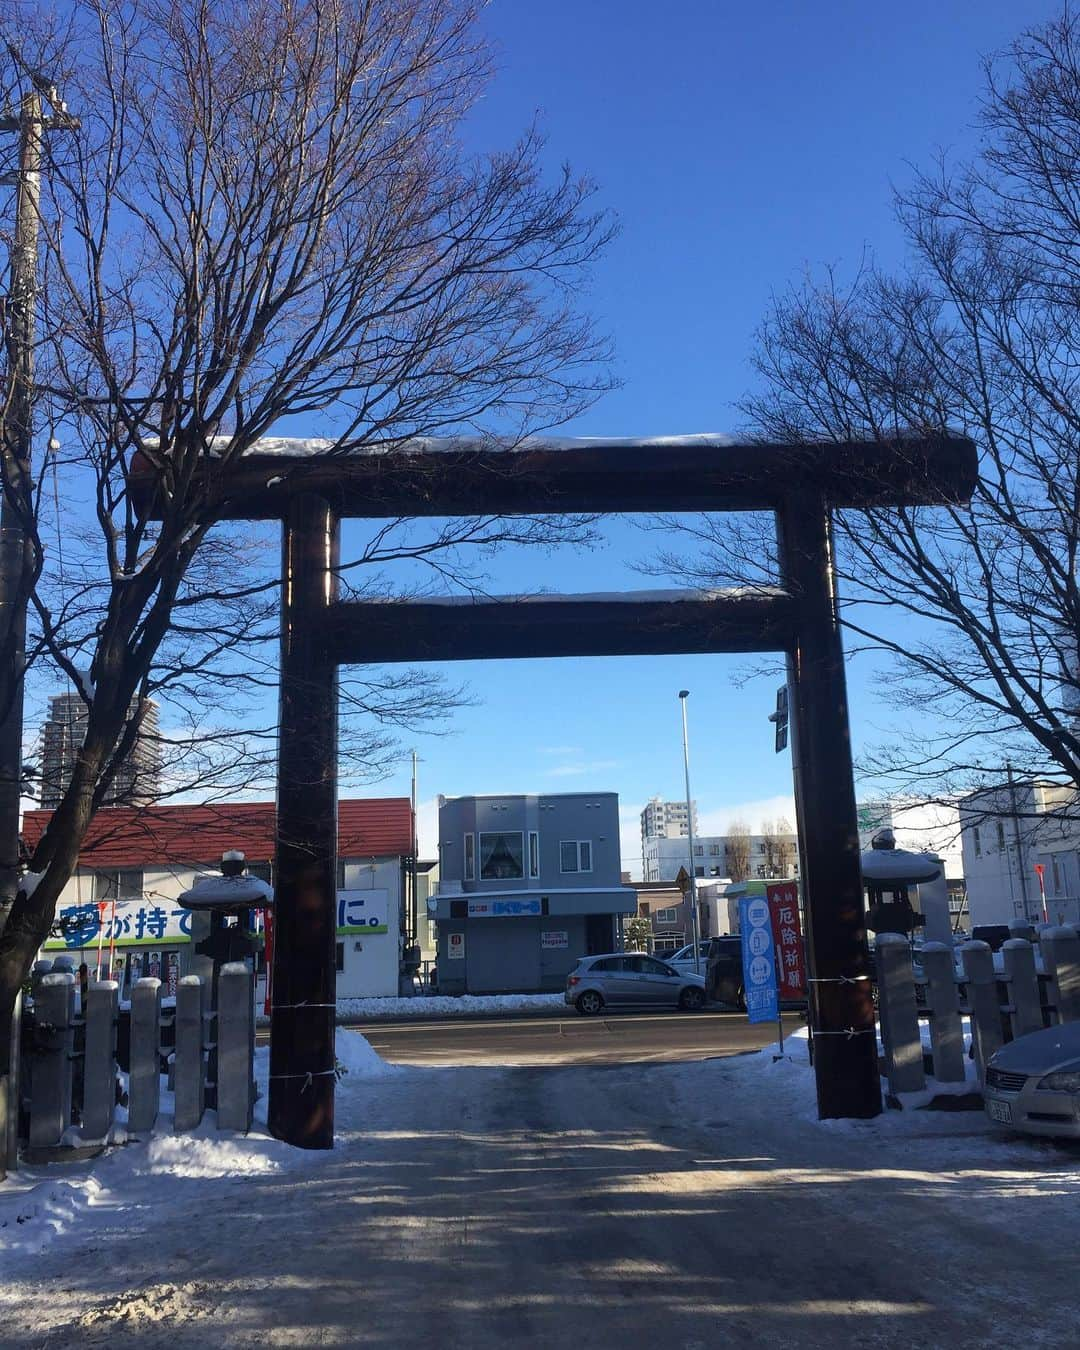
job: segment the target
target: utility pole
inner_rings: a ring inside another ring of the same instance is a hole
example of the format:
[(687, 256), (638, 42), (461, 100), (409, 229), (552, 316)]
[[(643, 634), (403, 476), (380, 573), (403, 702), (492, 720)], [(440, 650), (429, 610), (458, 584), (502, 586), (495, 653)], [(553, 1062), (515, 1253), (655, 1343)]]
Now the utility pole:
[(412, 850), (411, 869), (411, 924), (410, 941), (414, 944), (418, 942), (419, 924), (418, 899), (418, 846), (417, 813), (417, 776), (418, 756), (415, 748), (411, 753), (412, 768), (411, 787)]
[(49, 79), (25, 67), (18, 53), (9, 42), (8, 53), (34, 86), (21, 97), (18, 115), (0, 116), (0, 132), (16, 132), (19, 137), (18, 170), (3, 181), (16, 187), (15, 225), (5, 328), (8, 366), (7, 408), (2, 429), (2, 500), (0, 504), (0, 930), (16, 894), (19, 880), (18, 846), (23, 768), (22, 749), (27, 599), (34, 565), (33, 546), (25, 528), (32, 509), (31, 457), (33, 434), (35, 314), (40, 223), (40, 176), (45, 133), (52, 130), (78, 130), (79, 120), (70, 116)]
[(690, 859), (689, 872), (692, 926), (692, 938), (694, 945), (695, 974), (700, 974), (700, 944), (698, 900), (696, 882), (695, 847), (693, 820), (693, 807), (690, 788), (687, 708), (688, 690), (681, 690), (679, 694), (681, 709), (685, 784), (689, 850)]
[(1023, 847), (1019, 823), (1019, 808), (1013, 770), (1011, 763), (1007, 763), (1006, 767), (1012, 819), (1023, 908), (1025, 921), (1030, 921), (1029, 896)]

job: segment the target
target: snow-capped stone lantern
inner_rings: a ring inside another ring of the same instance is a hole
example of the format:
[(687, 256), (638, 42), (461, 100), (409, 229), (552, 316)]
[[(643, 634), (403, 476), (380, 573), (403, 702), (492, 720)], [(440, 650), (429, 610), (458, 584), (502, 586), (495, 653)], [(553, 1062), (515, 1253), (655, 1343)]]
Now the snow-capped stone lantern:
[(910, 886), (935, 881), (941, 874), (941, 862), (934, 856), (897, 848), (893, 830), (886, 827), (873, 836), (870, 849), (861, 855), (862, 876), (869, 900), (868, 925), (876, 933), (897, 933), (907, 936), (927, 923), (927, 914), (915, 909), (910, 900)]
[(245, 853), (230, 849), (222, 854), (220, 876), (202, 878), (179, 897), (179, 903), (194, 912), (192, 931), (195, 954), (211, 959), (213, 966), (212, 981), (215, 992), (219, 968), (227, 962), (249, 961), (261, 943), (241, 921), (254, 909), (266, 909), (273, 905), (273, 890), (267, 883), (247, 873)]

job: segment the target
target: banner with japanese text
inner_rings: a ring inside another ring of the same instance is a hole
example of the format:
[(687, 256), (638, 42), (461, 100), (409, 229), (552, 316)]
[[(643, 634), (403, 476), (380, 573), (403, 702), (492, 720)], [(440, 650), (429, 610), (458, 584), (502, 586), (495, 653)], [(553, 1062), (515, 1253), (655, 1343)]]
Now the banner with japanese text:
[(780, 1000), (802, 999), (806, 996), (805, 954), (799, 914), (797, 885), (793, 881), (766, 885), (777, 963)]
[(744, 999), (749, 1023), (777, 1020), (779, 1013), (773, 938), (770, 920), (770, 908), (765, 897), (759, 895), (739, 899), (740, 927), (744, 981)]
[(57, 912), (57, 921), (63, 935), (47, 939), (44, 948), (51, 951), (86, 948), (97, 945), (100, 932), (104, 945), (158, 947), (162, 945), (188, 943), (191, 939), (191, 911), (167, 900), (160, 902), (142, 901), (118, 901), (114, 907), (89, 903), (60, 905)]

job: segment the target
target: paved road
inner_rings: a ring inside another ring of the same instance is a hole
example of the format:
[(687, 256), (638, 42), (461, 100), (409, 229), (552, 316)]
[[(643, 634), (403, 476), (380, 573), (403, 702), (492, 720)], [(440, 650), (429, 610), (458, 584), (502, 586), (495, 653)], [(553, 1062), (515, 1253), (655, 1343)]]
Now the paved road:
[[(357, 1027), (385, 1061), (419, 1066), (500, 1064), (510, 1066), (570, 1065), (575, 1064), (613, 1065), (634, 1062), (667, 1062), (693, 1060), (744, 1053), (776, 1040), (775, 1024), (750, 1026), (744, 1014), (728, 1012), (626, 1014), (586, 1019), (571, 1011), (567, 1016), (506, 1018), (459, 1022), (448, 1019), (418, 1022), (358, 1023)], [(790, 1031), (803, 1023), (801, 1017), (785, 1017), (785, 1025)]]

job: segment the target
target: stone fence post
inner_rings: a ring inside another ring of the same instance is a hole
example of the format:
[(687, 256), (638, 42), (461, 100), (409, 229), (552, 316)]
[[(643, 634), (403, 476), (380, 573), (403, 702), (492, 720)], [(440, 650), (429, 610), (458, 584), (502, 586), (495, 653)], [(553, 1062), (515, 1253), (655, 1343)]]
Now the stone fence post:
[(1080, 1020), (1080, 937), (1074, 927), (1051, 927), (1044, 930), (1042, 938), (1042, 949), (1045, 969), (1051, 980), (1051, 995), (1056, 1006), (1058, 1021), (1062, 1023)]
[(150, 1132), (157, 1117), (160, 1103), (160, 1036), (161, 982), (158, 978), (144, 977), (137, 980), (132, 991), (131, 1010), (128, 1130), (133, 1133)]
[(992, 950), (986, 942), (973, 940), (962, 944), (960, 949), (967, 987), (975, 1055), (979, 1071), (980, 1080), (984, 1079), (986, 1062), (1003, 1043), (1000, 1006)]
[(254, 983), (252, 973), (244, 962), (230, 962), (220, 968), (218, 984), (217, 1050), (217, 1123), (219, 1129), (230, 1129), (245, 1132), (250, 1128), (254, 1098), (253, 1065), (254, 1021)]
[(84, 1096), (82, 1132), (87, 1139), (105, 1139), (113, 1123), (116, 1098), (116, 1060), (118, 981), (92, 981), (89, 985), (84, 1013), (86, 1025), (84, 1071)]
[(29, 1132), (30, 1146), (43, 1147), (59, 1145), (71, 1119), (72, 1097), (72, 1055), (74, 1040), (75, 977), (70, 971), (44, 973), (36, 987), (34, 1003), (34, 1048), (32, 1058), (32, 1093)]
[(893, 1094), (922, 1090), (926, 1085), (911, 952), (907, 939), (901, 934), (883, 933), (877, 935), (876, 954), (882, 1035), (887, 1077)]
[(176, 1042), (174, 1067), (175, 1118), (174, 1127), (178, 1132), (196, 1128), (202, 1119), (205, 1101), (206, 1059), (205, 1054), (206, 1026), (203, 982), (198, 975), (186, 975), (179, 980), (176, 999)]
[(941, 1082), (963, 1082), (965, 1077), (963, 1033), (954, 968), (953, 951), (946, 943), (928, 942), (923, 945), (921, 958), (927, 981), (928, 1002), (931, 1013), (930, 1031), (935, 1079)]
[(1008, 984), (1012, 1035), (1014, 1039), (1043, 1028), (1040, 988), (1035, 965), (1035, 949), (1031, 942), (1020, 938), (1010, 938), (1002, 944), (1004, 975)]

